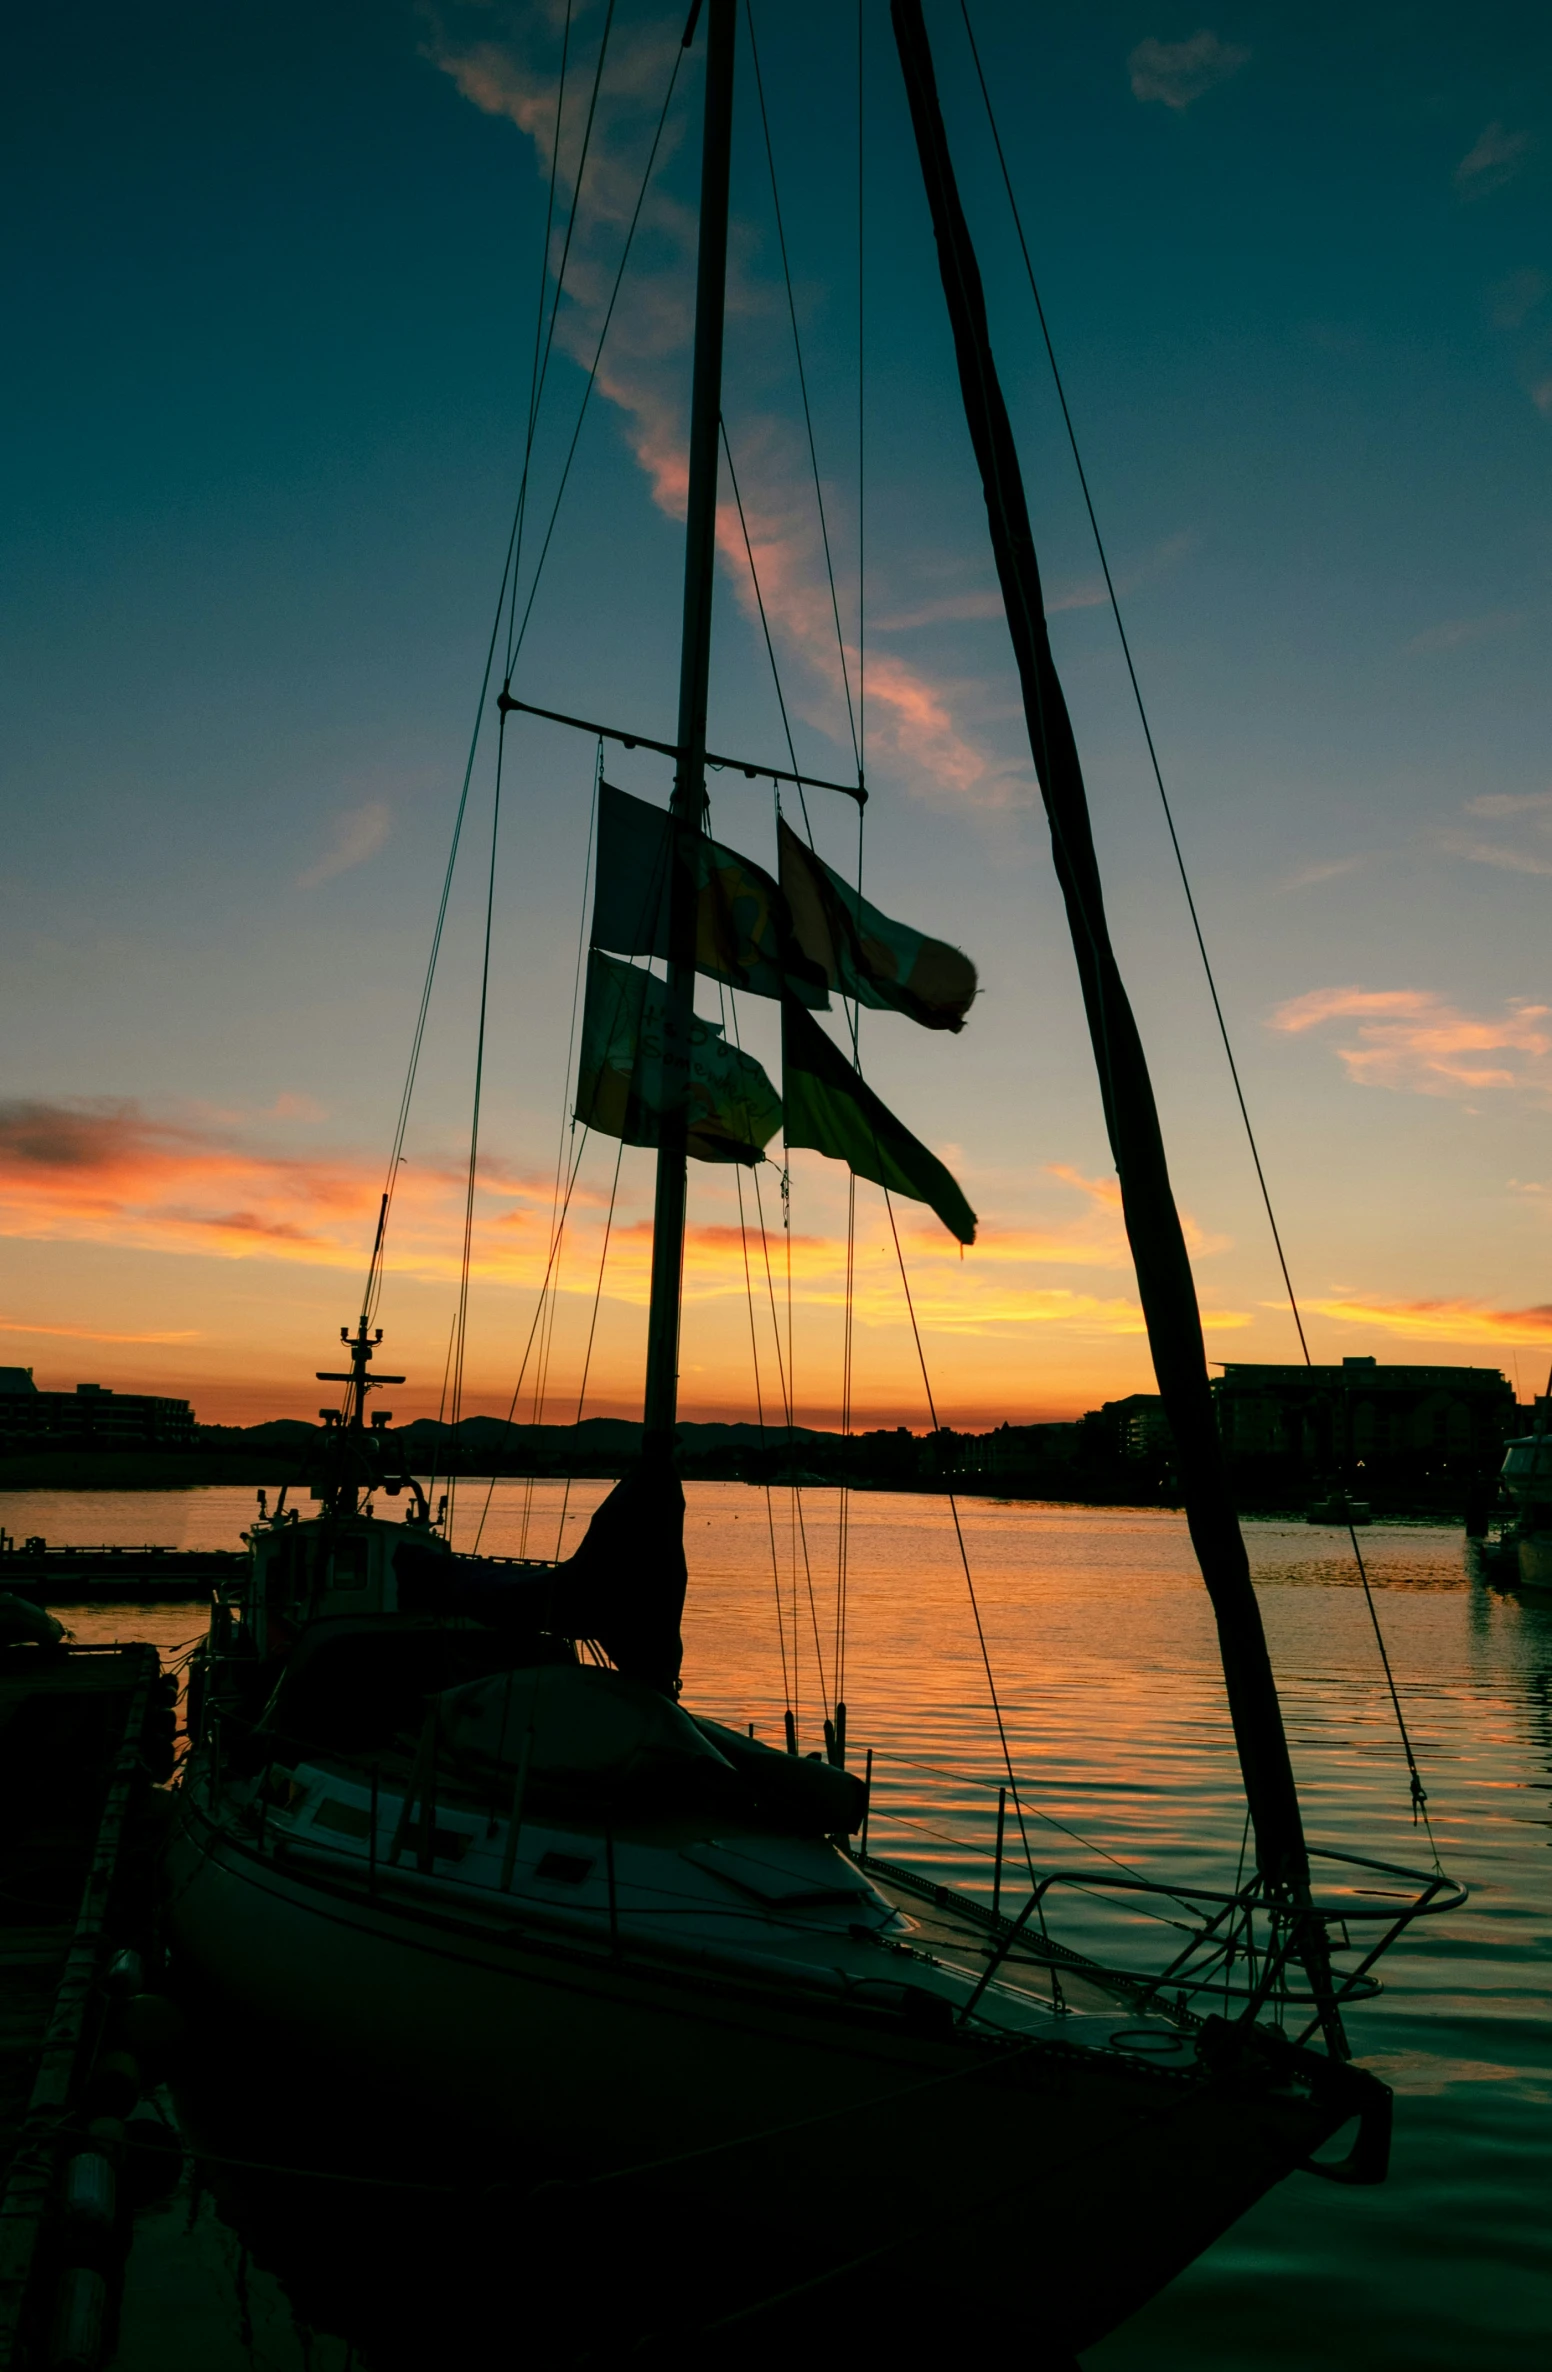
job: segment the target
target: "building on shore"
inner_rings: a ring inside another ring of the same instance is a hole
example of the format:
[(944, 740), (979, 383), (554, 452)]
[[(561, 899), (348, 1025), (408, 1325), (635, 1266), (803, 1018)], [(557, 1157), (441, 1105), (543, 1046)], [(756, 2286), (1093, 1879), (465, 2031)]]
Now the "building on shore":
[(0, 1367), (0, 1448), (7, 1451), (46, 1449), (101, 1451), (192, 1448), (195, 1435), (194, 1411), (187, 1400), (151, 1395), (121, 1393), (94, 1383), (79, 1384), (73, 1393), (38, 1390), (30, 1368)]
[(1478, 1367), (1382, 1364), (1372, 1356), (1346, 1357), (1337, 1365), (1302, 1366), (1228, 1362), (1212, 1386), (1220, 1433), (1232, 1473), (1241, 1478), (1267, 1481), (1336, 1477), (1402, 1485), (1451, 1476), (1466, 1477), (1495, 1471), (1517, 1419), (1515, 1391), (1501, 1371)]

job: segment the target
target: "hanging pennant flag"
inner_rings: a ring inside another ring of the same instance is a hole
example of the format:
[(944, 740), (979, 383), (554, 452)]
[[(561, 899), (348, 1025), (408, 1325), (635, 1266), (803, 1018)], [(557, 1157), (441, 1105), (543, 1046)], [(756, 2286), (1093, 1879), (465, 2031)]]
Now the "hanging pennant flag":
[[(698, 847), (701, 876), (697, 918), (696, 969), (747, 993), (778, 999), (788, 992), (817, 1009), (829, 1008), (824, 979), (795, 944), (785, 898), (776, 881), (758, 865), (704, 837)], [(603, 783), (600, 788), (598, 853), (592, 943), (622, 955), (668, 957), (668, 895), (672, 819), (666, 812)]]
[(831, 988), (867, 1007), (896, 1009), (928, 1028), (960, 1031), (977, 988), (974, 964), (957, 949), (886, 917), (817, 857), (782, 819), (778, 819), (779, 870), (797, 948)]
[(927, 1203), (962, 1244), (974, 1243), (976, 1218), (951, 1174), (886, 1108), (836, 1046), (799, 1006), (789, 1000), (783, 1007), (783, 1083), (786, 1145), (814, 1149), (848, 1164), (852, 1171), (906, 1197)]
[[(654, 975), (594, 950), (589, 955), (575, 1115), (578, 1122), (634, 1145), (656, 1147), (665, 1100), (666, 985)], [(725, 1041), (720, 1026), (696, 1016), (691, 1027), (687, 1151), (696, 1159), (756, 1164), (782, 1123), (782, 1102), (759, 1063)]]

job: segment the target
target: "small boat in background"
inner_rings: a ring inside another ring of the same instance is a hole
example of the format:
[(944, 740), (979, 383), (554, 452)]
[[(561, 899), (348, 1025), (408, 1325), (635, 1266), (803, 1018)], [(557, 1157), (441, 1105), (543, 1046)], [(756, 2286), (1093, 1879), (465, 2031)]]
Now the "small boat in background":
[(1552, 1436), (1546, 1432), (1544, 1419), (1536, 1432), (1507, 1442), (1500, 1488), (1514, 1509), (1513, 1521), (1501, 1527), (1503, 1545), (1513, 1542), (1514, 1568), (1494, 1573), (1489, 1577), (1524, 1587), (1552, 1589)]
[(1311, 1525), (1368, 1526), (1372, 1520), (1370, 1502), (1350, 1496), (1342, 1487), (1335, 1487), (1311, 1502), (1306, 1513), (1306, 1522)]

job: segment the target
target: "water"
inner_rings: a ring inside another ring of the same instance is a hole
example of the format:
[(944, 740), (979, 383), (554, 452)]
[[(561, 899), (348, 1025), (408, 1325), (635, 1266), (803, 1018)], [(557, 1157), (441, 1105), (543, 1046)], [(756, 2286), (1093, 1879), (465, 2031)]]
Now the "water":
[[(1459, 1532), (1380, 1525), (1360, 1535), (1421, 1770), (1440, 1860), (1473, 1890), (1466, 1909), (1412, 1929), (1384, 1963), (1385, 1993), (1349, 2014), (1354, 2048), (1398, 2093), (1393, 2173), (1383, 2189), (1355, 2193), (1292, 2177), (1130, 2324), (1085, 2356), (1086, 2372), (1406, 2371), (1519, 2368), (1540, 2359), (1552, 2321), (1552, 2270), (1544, 2232), (1552, 2185), (1552, 2030), (1546, 2004), (1552, 1912), (1552, 1606), (1486, 1590), (1467, 1578)], [(1106, 1854), (1148, 1874), (1219, 1884), (1235, 1874), (1244, 1819), (1208, 1608), (1178, 1516), (968, 1499), (961, 1514), (985, 1637), (1038, 1867), (1106, 1866)], [(845, 1682), (853, 1766), (876, 1749), (871, 1847), (988, 1891), (1000, 1758), (981, 1653), (946, 1502), (868, 1493), (851, 1499)], [(1246, 1530), (1312, 1841), (1426, 1869), (1430, 1842), (1411, 1820), (1404, 1762), (1345, 1534), (1258, 1522)], [(689, 1487), (686, 1694), (694, 1706), (781, 1739), (784, 1653), (806, 1747), (815, 1746), (835, 1665), (836, 1494), (805, 1492), (800, 1535), (789, 1493), (706, 1483)], [(252, 2265), (207, 2198), (187, 2195), (145, 2216), (127, 2294), (120, 2366), (335, 2370), (344, 2346), (303, 2329), (274, 2278)], [(17, 1536), (230, 1547), (253, 1510), (248, 1491), (0, 1496), (0, 1523)], [(569, 1549), (606, 1486), (500, 1483), (492, 1491), (481, 1545), (499, 1554)], [(152, 1637), (170, 1654), (199, 1629), (194, 1608), (84, 1609), (69, 1618), (79, 1637)], [(1098, 1905), (1074, 1895), (1059, 1931), (1080, 1945), (1097, 1937)], [(464, 1484), (456, 1519), (460, 1546), (472, 1543), (486, 1487)], [(1008, 1887), (1014, 1893), (1018, 1841), (1010, 1813)]]

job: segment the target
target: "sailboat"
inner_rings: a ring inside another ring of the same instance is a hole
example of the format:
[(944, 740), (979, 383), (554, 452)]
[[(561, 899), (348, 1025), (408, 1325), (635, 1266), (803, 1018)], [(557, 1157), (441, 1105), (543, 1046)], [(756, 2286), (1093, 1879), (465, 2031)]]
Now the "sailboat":
[[(217, 1606), (199, 1669), (168, 1866), (169, 1934), (186, 1982), (223, 2022), (449, 2127), (517, 2167), (518, 2227), (588, 2251), (590, 2307), (623, 2339), (779, 2330), (783, 2316), (874, 2318), (906, 2300), (913, 2334), (963, 2330), (966, 2262), (1013, 2276), (979, 2282), (970, 2325), (1054, 2366), (1117, 2325), (1295, 2168), (1356, 2185), (1385, 2174), (1392, 2098), (1350, 2055), (1343, 2010), (1375, 1991), (1374, 1962), (1414, 1917), (1461, 1899), (1445, 1878), (1309, 1848), (1265, 1641), (1217, 1441), (1195, 1294), (1141, 1042), (1109, 939), (1078, 754), (1048, 642), (1033, 538), (918, 0), (891, 8), (991, 538), (1071, 931), (1156, 1371), (1219, 1639), (1255, 1854), (1249, 1879), (1219, 1892), (1086, 1868), (1085, 1885), (1170, 1902), (1170, 1955), (1148, 1974), (1106, 1965), (1059, 1940), (1060, 1869), (1006, 1912), (866, 1848), (867, 1791), (835, 1740), (827, 1760), (779, 1751), (697, 1712), (680, 1679), (685, 1502), (673, 1459), (688, 1158), (754, 1160), (772, 1132), (772, 1084), (694, 1014), (698, 972), (781, 998), (786, 1133), (933, 1207), (962, 1238), (975, 1223), (954, 1182), (882, 1105), (813, 1014), (833, 994), (888, 1002), (937, 1028), (964, 1018), (965, 979), (952, 960), (905, 975), (878, 957), (841, 889), (784, 842), (776, 877), (707, 838), (704, 794), (736, 0), (696, 0), (685, 42), (704, 24), (706, 63), (681, 665), (671, 807), (618, 798), (603, 819), (578, 1110), (600, 1129), (658, 1148), (642, 1454), (565, 1562), (460, 1555), (370, 1407), (380, 1332), (349, 1328), (317, 1514), (279, 1508), (254, 1525), (246, 1585)], [(403, 1522), (375, 1513), (383, 1494), (407, 1499)]]

